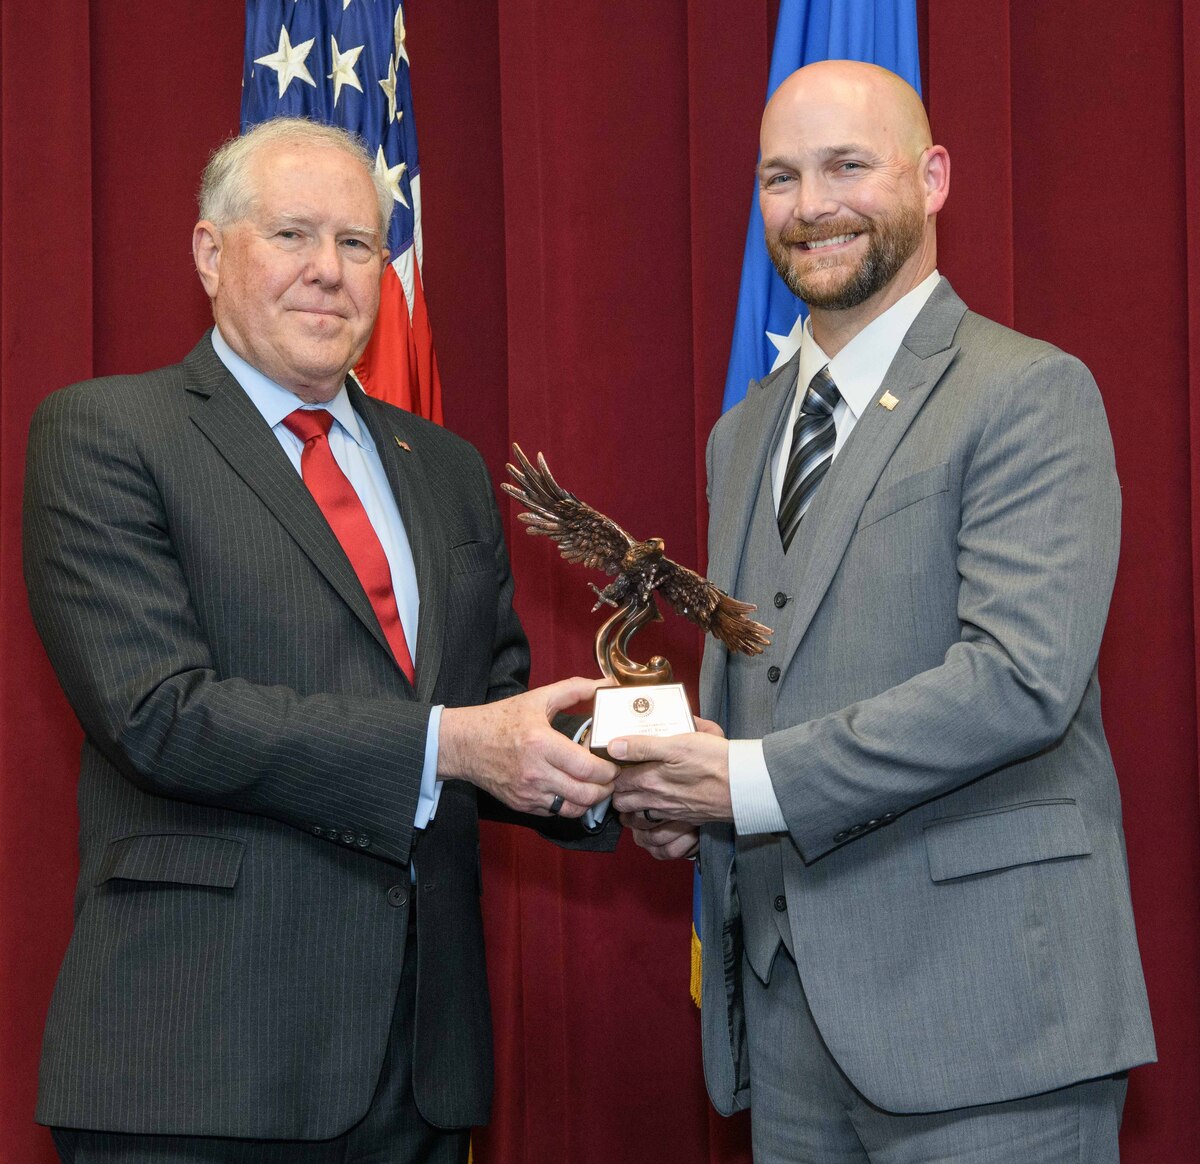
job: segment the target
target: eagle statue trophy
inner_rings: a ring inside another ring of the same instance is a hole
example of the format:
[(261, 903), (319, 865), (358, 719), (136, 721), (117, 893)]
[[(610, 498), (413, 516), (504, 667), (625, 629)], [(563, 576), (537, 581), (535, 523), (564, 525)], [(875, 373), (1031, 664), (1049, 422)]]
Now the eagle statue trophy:
[(555, 481), (541, 452), (534, 466), (515, 442), (512, 451), (518, 463), (505, 466), (516, 484), (503, 482), (501, 488), (527, 508), (518, 516), (529, 534), (547, 536), (557, 543), (563, 558), (617, 576), (603, 589), (591, 584), (598, 597), (593, 612), (605, 604), (616, 609), (597, 632), (595, 643), (596, 660), (606, 678), (622, 687), (672, 683), (672, 665), (660, 655), (644, 663), (633, 662), (627, 654), (629, 640), (640, 627), (662, 618), (653, 595), (660, 594), (673, 609), (719, 639), (730, 650), (757, 656), (770, 641), (771, 630), (747, 617), (757, 607), (732, 598), (702, 576), (664, 556), (664, 542), (660, 537), (639, 541), (606, 516), (579, 500)]

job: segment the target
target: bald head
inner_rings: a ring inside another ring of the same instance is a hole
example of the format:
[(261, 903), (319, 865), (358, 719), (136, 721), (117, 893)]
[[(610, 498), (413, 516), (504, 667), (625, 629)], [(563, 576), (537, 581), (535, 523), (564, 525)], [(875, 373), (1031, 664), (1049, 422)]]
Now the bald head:
[(878, 66), (851, 61), (822, 61), (789, 75), (772, 96), (762, 117), (759, 195), (769, 252), (785, 283), (810, 307), (815, 335), (828, 355), (933, 272), (936, 258), (935, 218), (948, 193), (949, 159), (943, 147), (933, 145), (927, 117), (918, 95), (902, 78)]
[(825, 111), (856, 112), (898, 150), (915, 159), (933, 142), (926, 112), (918, 94), (903, 78), (877, 65), (862, 62), (832, 60), (814, 63), (796, 71), (783, 81), (768, 103), (763, 118), (764, 135), (769, 127), (778, 131), (779, 125), (817, 118)]

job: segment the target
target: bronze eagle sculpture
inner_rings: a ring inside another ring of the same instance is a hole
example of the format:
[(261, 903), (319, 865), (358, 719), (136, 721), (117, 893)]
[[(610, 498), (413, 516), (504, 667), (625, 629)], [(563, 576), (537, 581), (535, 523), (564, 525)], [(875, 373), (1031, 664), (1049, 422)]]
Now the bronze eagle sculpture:
[(598, 596), (594, 611), (603, 604), (633, 610), (654, 608), (653, 594), (659, 593), (675, 610), (718, 638), (729, 650), (757, 656), (770, 641), (771, 630), (746, 616), (758, 608), (729, 596), (704, 577), (664, 556), (664, 541), (658, 537), (639, 542), (616, 523), (561, 487), (551, 474), (543, 455), (538, 453), (536, 466), (530, 462), (517, 443), (512, 450), (520, 465), (507, 464), (507, 470), (517, 484), (502, 483), (501, 488), (528, 509), (518, 516), (529, 534), (546, 536), (557, 542), (563, 558), (617, 576), (604, 589), (591, 585)]

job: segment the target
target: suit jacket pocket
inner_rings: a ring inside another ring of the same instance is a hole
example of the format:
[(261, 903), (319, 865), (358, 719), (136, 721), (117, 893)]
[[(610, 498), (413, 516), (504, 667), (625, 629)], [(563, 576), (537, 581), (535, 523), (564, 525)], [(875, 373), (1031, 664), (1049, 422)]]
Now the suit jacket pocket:
[(1073, 799), (1023, 803), (974, 814), (931, 821), (924, 827), (924, 837), (932, 880), (939, 882), (981, 873), (1060, 858), (1085, 856), (1093, 851), (1079, 808)]
[(242, 842), (231, 838), (191, 834), (137, 834), (116, 839), (110, 843), (96, 879), (97, 885), (113, 880), (175, 883), (231, 889), (237, 883), (244, 847)]
[(943, 462), (927, 469), (919, 471), (903, 479), (869, 499), (863, 509), (856, 529), (861, 530), (889, 515), (931, 496), (947, 491), (949, 487), (949, 462)]
[(451, 547), (449, 554), (449, 568), (451, 574), (466, 574), (481, 571), (495, 573), (495, 559), (492, 547), (484, 542), (473, 541)]

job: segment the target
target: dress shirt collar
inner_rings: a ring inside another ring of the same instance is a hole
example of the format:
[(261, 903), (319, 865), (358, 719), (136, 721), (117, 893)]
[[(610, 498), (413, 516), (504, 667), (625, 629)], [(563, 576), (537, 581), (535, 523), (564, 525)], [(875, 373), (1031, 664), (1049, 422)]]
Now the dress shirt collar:
[(849, 410), (857, 420), (878, 391), (903, 339), (941, 279), (936, 269), (923, 281), (870, 323), (830, 360), (813, 338), (810, 318), (805, 320), (800, 351), (797, 396), (801, 395), (817, 372), (828, 364), (830, 374)]
[(345, 384), (331, 401), (318, 405), (307, 405), (293, 393), (279, 385), (234, 352), (215, 325), (212, 332), (212, 342), (215, 353), (246, 393), (272, 429), (276, 428), (288, 415), (299, 407), (324, 408), (330, 412), (346, 434), (360, 447), (369, 448), (373, 446), (352, 405)]

